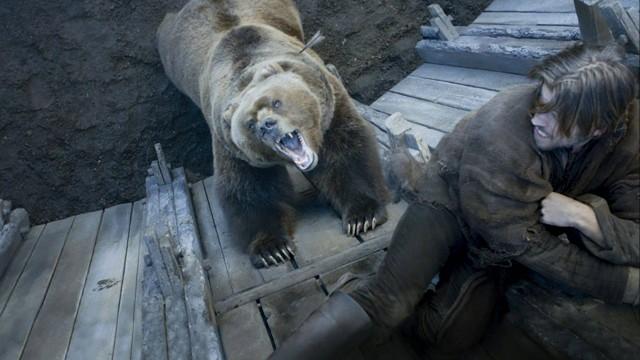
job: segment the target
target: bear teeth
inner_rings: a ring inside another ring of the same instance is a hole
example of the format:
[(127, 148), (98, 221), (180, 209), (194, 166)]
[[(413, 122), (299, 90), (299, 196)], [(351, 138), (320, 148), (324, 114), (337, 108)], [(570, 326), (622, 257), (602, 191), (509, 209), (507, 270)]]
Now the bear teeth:
[(293, 131), (283, 136), (279, 142), (283, 147), (290, 150), (295, 151), (300, 149), (302, 144), (301, 138), (297, 131)]

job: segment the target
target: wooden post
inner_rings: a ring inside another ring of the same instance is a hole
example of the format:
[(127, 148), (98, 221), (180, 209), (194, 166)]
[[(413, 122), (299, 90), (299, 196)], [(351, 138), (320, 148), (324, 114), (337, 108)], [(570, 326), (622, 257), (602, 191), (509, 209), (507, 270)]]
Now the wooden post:
[(430, 25), (438, 29), (438, 35), (441, 40), (445, 40), (449, 41), (454, 40), (460, 36), (457, 31), (453, 25), (450, 17), (445, 14), (440, 5), (436, 4), (432, 4), (427, 7), (431, 16)]
[(603, 0), (598, 3), (598, 8), (602, 16), (609, 27), (613, 35), (617, 40), (624, 36), (625, 37), (631, 51), (638, 53), (640, 49), (640, 36), (638, 28), (634, 23), (633, 19), (629, 16), (618, 0)]
[(597, 5), (601, 0), (574, 0), (575, 9), (578, 17), (580, 30), (582, 37), (584, 43), (590, 45), (604, 45), (613, 41), (613, 39), (607, 23), (600, 13)]

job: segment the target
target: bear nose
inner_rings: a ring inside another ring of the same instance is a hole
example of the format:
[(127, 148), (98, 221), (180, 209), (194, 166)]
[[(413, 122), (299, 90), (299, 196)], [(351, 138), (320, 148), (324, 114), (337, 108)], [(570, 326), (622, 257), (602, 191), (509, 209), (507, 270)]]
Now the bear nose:
[(276, 129), (276, 125), (279, 123), (277, 121), (271, 118), (266, 118), (260, 125), (260, 133), (262, 136), (269, 135), (273, 135), (273, 131), (274, 133)]
[(271, 118), (266, 118), (262, 123), (260, 126), (260, 130), (263, 135), (267, 133), (272, 132), (275, 128), (277, 124), (277, 121)]

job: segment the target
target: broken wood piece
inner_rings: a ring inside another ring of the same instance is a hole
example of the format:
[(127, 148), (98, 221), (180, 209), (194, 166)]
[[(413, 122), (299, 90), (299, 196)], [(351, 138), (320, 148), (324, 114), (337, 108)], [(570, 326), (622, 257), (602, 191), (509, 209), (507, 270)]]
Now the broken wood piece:
[(639, 8), (637, 7), (632, 7), (627, 9), (627, 13), (635, 26), (636, 30), (640, 29), (640, 17)]
[(575, 9), (578, 17), (578, 21), (580, 30), (584, 43), (590, 45), (604, 45), (614, 40), (607, 24), (598, 7), (598, 2), (601, 0), (574, 0)]
[(640, 49), (640, 35), (637, 27), (629, 15), (622, 6), (618, 0), (603, 0), (597, 4), (602, 16), (608, 25), (614, 37), (618, 40), (621, 36), (625, 36), (629, 43), (631, 50), (636, 53), (639, 53)]
[(27, 212), (24, 208), (18, 208), (13, 210), (12, 210), (9, 216), (9, 223), (12, 223), (16, 225), (21, 234), (25, 235), (30, 229), (30, 223), (29, 216)]
[(195, 359), (207, 359), (214, 360), (223, 358), (219, 335), (216, 329), (216, 321), (206, 275), (201, 263), (202, 255), (202, 244), (196, 227), (195, 216), (188, 186), (183, 168), (173, 169), (173, 187), (175, 215), (177, 224), (178, 243), (182, 252), (181, 265), (186, 311), (188, 319), (192, 354)]
[(415, 159), (425, 164), (430, 159), (431, 155), (428, 145), (426, 145), (422, 138), (411, 131), (413, 125), (406, 120), (401, 113), (394, 113), (385, 120), (385, 125), (390, 142), (391, 150), (393, 152), (411, 148), (417, 151), (419, 156)]
[(22, 238), (19, 229), (17, 225), (13, 223), (7, 223), (0, 231), (0, 279), (4, 274), (4, 273), (11, 261), (20, 244)]
[(451, 21), (451, 18), (445, 14), (440, 5), (436, 4), (432, 4), (427, 7), (431, 16), (430, 25), (438, 29), (438, 37), (442, 40), (450, 41), (454, 40), (460, 36)]
[(0, 203), (0, 217), (2, 217), (6, 223), (10, 214), (12, 207), (12, 202), (8, 200), (1, 200)]
[(171, 183), (171, 174), (169, 170), (170, 168), (167, 162), (163, 151), (160, 143), (156, 143), (154, 146), (158, 160), (158, 164), (159, 168), (162, 178), (163, 184)]

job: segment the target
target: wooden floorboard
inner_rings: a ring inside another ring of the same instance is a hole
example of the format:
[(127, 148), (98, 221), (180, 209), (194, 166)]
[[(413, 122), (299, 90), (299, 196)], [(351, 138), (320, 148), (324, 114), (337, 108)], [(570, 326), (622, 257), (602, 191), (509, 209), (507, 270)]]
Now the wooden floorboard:
[(142, 285), (138, 282), (139, 254), (144, 228), (144, 208), (145, 206), (143, 201), (137, 201), (133, 206), (126, 254), (124, 274), (120, 299), (117, 322), (113, 359), (130, 359), (132, 355), (132, 346), (134, 334), (135, 304), (136, 299), (137, 287)]
[(0, 279), (0, 315), (2, 315), (7, 302), (16, 285), (18, 280), (31, 256), (32, 252), (36, 245), (46, 225), (39, 225), (31, 228), (27, 234), (23, 242), (14, 256), (5, 273)]
[(232, 236), (231, 230), (226, 220), (218, 198), (217, 193), (214, 189), (213, 176), (204, 180), (205, 189), (210, 206), (213, 215), (218, 236), (220, 239), (222, 249), (233, 292), (237, 293), (249, 288), (262, 284), (264, 281), (262, 276), (258, 270), (254, 268), (245, 249), (242, 244), (234, 243)]
[(47, 224), (36, 247), (33, 252), (0, 318), (0, 344), (2, 344), (2, 352), (0, 352), (0, 360), (13, 360), (18, 359), (23, 350), (24, 345), (44, 298), (59, 257), (74, 219), (74, 216), (66, 219), (57, 221)]
[(265, 359), (273, 350), (267, 329), (264, 324), (260, 311), (256, 302), (251, 302), (223, 314), (218, 318), (218, 322), (222, 343), (227, 360), (246, 360)]
[(437, 80), (474, 87), (496, 91), (500, 91), (511, 86), (532, 82), (527, 77), (520, 75), (484, 70), (433, 64), (423, 64), (410, 75), (427, 79)]
[(192, 184), (191, 189), (194, 207), (200, 234), (205, 251), (205, 258), (203, 262), (208, 268), (208, 276), (213, 300), (216, 301), (226, 298), (232, 294), (230, 279), (217, 232), (215, 226), (211, 210), (203, 182), (202, 181)]
[(576, 13), (550, 13), (528, 12), (485, 12), (478, 16), (472, 24), (493, 24), (516, 25), (535, 25), (574, 26), (578, 26), (578, 19)]
[(456, 109), (450, 107), (403, 95), (387, 92), (372, 104), (373, 108), (388, 114), (392, 114), (399, 111), (408, 121), (447, 133), (453, 130), (456, 123), (468, 112), (464, 110)]
[[(138, 263), (136, 281), (136, 290), (134, 310), (133, 335), (132, 342), (132, 349), (131, 360), (142, 360), (143, 325), (142, 314), (143, 288), (143, 283), (145, 264), (144, 256), (147, 254), (145, 243), (140, 239), (141, 242), (139, 246), (138, 257)], [(146, 199), (142, 206), (146, 208)]]
[(342, 221), (338, 216), (327, 204), (315, 202), (298, 211), (299, 216), (293, 241), (296, 248), (296, 261), (300, 267), (306, 266), (318, 260), (341, 252), (351, 247), (359, 245), (359, 241), (354, 237), (347, 236), (342, 227)]
[(23, 353), (23, 359), (64, 359), (71, 335), (93, 251), (102, 216), (102, 211), (97, 211), (76, 216), (59, 259), (55, 272), (38, 316), (33, 326)]
[(261, 304), (277, 348), (289, 337), (312, 312), (323, 304), (326, 300), (326, 295), (323, 291), (318, 280), (313, 278), (301, 283), (261, 299)]
[(401, 94), (444, 105), (463, 110), (474, 110), (483, 105), (495, 95), (497, 91), (483, 89), (464, 85), (412, 76), (408, 76), (393, 87), (390, 91)]
[(90, 267), (75, 325), (73, 331), (66, 359), (111, 359), (112, 357), (117, 324), (118, 310), (124, 272), (125, 257), (130, 224), (132, 205), (128, 203), (105, 209), (94, 252), (93, 260)]
[(575, 8), (573, 0), (539, 0), (533, 1), (511, 0), (494, 0), (485, 10), (485, 12), (503, 12), (507, 11), (512, 12), (545, 12), (558, 13), (571, 12), (575, 13)]

